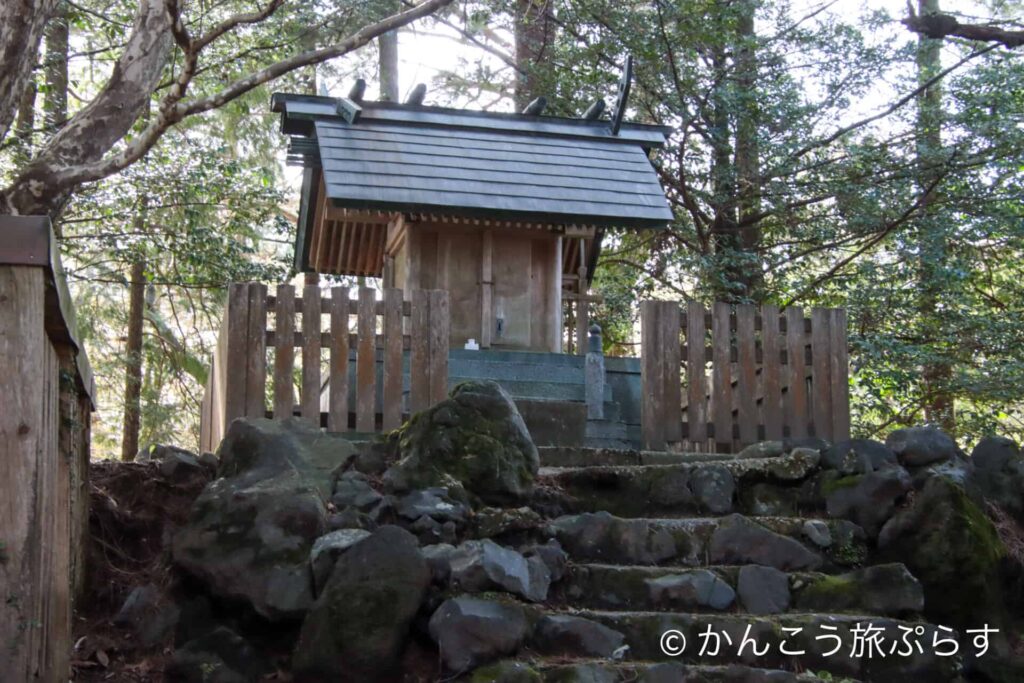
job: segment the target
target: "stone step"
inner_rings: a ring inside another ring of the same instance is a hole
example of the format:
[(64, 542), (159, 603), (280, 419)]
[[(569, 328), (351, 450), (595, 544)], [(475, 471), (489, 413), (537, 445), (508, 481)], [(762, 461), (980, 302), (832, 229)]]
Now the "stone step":
[(584, 369), (582, 365), (573, 365), (508, 361), (493, 361), (482, 359), (457, 359), (452, 358), (449, 367), (449, 376), (471, 377), (497, 381), (506, 380), (521, 380), (556, 383), (562, 383), (583, 385), (585, 381)]
[[(816, 451), (797, 450), (791, 455), (773, 458), (751, 458), (743, 459), (715, 456), (699, 459), (666, 454), (636, 456), (642, 464), (628, 465), (594, 465), (588, 458), (627, 459), (632, 456), (609, 455), (594, 451), (572, 455), (562, 450), (555, 456), (564, 462), (574, 459), (587, 463), (583, 466), (561, 467), (544, 466), (540, 472), (542, 482), (566, 492), (574, 511), (592, 511), (605, 510), (621, 516), (653, 516), (692, 513), (720, 515), (736, 511), (752, 514), (792, 514), (812, 511), (821, 506), (821, 498), (811, 486), (801, 481), (818, 466)], [(661, 461), (673, 464), (648, 464)]]
[(736, 460), (735, 455), (729, 454), (699, 453), (685, 453), (637, 450), (632, 448), (617, 449), (594, 447), (544, 447), (539, 449), (541, 465), (547, 468), (583, 468), (590, 467), (687, 464), (701, 462), (726, 462)]
[[(585, 385), (581, 383), (566, 383), (550, 382), (543, 380), (502, 379), (490, 377), (470, 376), (450, 374), (448, 381), (449, 390), (462, 382), (471, 380), (490, 379), (499, 384), (512, 398), (517, 399), (521, 398), (554, 400), (585, 401)], [(606, 385), (603, 400), (612, 401), (612, 392), (610, 387)]]
[(622, 438), (608, 437), (597, 437), (587, 435), (584, 440), (584, 445), (589, 448), (619, 450), (633, 448), (637, 443), (631, 440), (626, 440)]
[(725, 517), (671, 518), (622, 518), (603, 512), (561, 516), (549, 522), (550, 532), (557, 538), (573, 561), (580, 563), (693, 567), (752, 564), (770, 566), (783, 571), (824, 571), (835, 573), (857, 565), (867, 556), (867, 549), (863, 530), (846, 520), (823, 520), (794, 517), (746, 517), (736, 514)]
[[(766, 616), (739, 614), (710, 615), (675, 612), (574, 611), (547, 613), (580, 618), (596, 622), (621, 634), (629, 648), (627, 658), (656, 662), (670, 661), (683, 664), (724, 665), (734, 664), (770, 669), (807, 671), (880, 683), (901, 682), (907, 679), (939, 682), (957, 680), (959, 662), (957, 657), (939, 657), (933, 644), (936, 638), (956, 638), (956, 633), (939, 632), (935, 625), (871, 616), (839, 614), (796, 613)], [(858, 636), (867, 637), (869, 628), (877, 634), (884, 656), (875, 650), (870, 658), (856, 651)], [(576, 655), (568, 638), (563, 640), (566, 648), (561, 652), (549, 642), (540, 646), (547, 655)], [(666, 654), (661, 644), (679, 647), (684, 641), (677, 636), (665, 640), (664, 634), (671, 631), (685, 638), (685, 645), (679, 654)], [(712, 656), (713, 636), (702, 639), (701, 634), (708, 632), (720, 634), (720, 650)], [(906, 657), (893, 652), (892, 648), (904, 647), (904, 638), (909, 640), (910, 648)], [(757, 654), (753, 651), (750, 640), (757, 644)], [(702, 654), (701, 646), (706, 640), (708, 647)], [(912, 645), (920, 642), (921, 652)]]
[[(641, 661), (615, 662), (604, 659), (581, 658), (573, 659), (540, 657), (531, 659), (503, 660), (477, 670), (463, 681), (474, 683), (506, 683), (512, 681), (539, 681), (543, 683), (824, 683), (834, 678), (822, 678), (807, 672), (800, 673), (735, 665), (722, 666), (687, 664), (676, 662), (647, 662)], [(860, 683), (856, 680), (848, 677), (843, 679), (843, 683)]]
[(504, 350), (494, 349), (478, 350), (452, 349), (449, 352), (449, 364), (461, 362), (479, 362), (527, 364), (584, 368), (585, 358), (579, 355), (545, 352)]
[(825, 610), (835, 613), (854, 613), (906, 618), (918, 615), (923, 608), (924, 599), (922, 586), (902, 564), (878, 565), (835, 575), (813, 572), (786, 572), (758, 565), (734, 566), (712, 566), (707, 568), (628, 566), (583, 563), (570, 565), (567, 574), (556, 586), (558, 598), (573, 607), (609, 610), (632, 610), (708, 612), (739, 612), (753, 614), (771, 614)]
[(641, 436), (641, 430), (640, 425), (632, 425), (624, 423), (610, 417), (605, 417), (604, 419), (598, 420), (589, 420), (587, 426), (587, 436), (595, 438), (621, 439), (631, 442), (639, 443)]

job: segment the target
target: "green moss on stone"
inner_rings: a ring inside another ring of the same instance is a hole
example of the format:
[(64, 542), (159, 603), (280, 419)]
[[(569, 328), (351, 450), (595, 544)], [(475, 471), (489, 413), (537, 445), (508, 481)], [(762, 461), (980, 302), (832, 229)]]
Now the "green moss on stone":
[(851, 476), (841, 477), (833, 479), (826, 479), (822, 481), (821, 492), (826, 498), (836, 491), (857, 486), (863, 478), (863, 475), (849, 475)]
[(536, 670), (521, 662), (502, 661), (482, 667), (474, 671), (470, 679), (470, 683), (541, 683), (542, 677)]
[(802, 589), (798, 595), (797, 602), (801, 608), (829, 610), (845, 610), (855, 608), (860, 602), (860, 586), (856, 581), (840, 576), (821, 576)]

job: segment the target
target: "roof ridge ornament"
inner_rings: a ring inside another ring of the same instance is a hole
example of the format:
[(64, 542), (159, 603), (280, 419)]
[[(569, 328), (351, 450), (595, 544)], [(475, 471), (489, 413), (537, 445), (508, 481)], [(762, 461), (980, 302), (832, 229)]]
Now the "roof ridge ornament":
[(348, 94), (348, 99), (356, 103), (361, 103), (364, 97), (367, 85), (365, 79), (361, 78), (357, 78)]
[(419, 106), (423, 104), (427, 90), (427, 86), (423, 83), (418, 83), (413, 89), (407, 97), (405, 104), (410, 105)]
[(619, 82), (616, 103), (611, 115), (610, 130), (612, 135), (617, 136), (621, 128), (626, 109), (628, 98), (630, 93), (633, 69), (633, 59), (632, 55), (627, 55), (625, 61), (623, 71)]
[(604, 98), (599, 98), (588, 107), (583, 116), (584, 120), (589, 121), (595, 121), (599, 119), (604, 112), (606, 105)]
[(527, 104), (521, 112), (524, 115), (537, 116), (541, 114), (547, 104), (547, 100), (545, 96), (540, 96)]

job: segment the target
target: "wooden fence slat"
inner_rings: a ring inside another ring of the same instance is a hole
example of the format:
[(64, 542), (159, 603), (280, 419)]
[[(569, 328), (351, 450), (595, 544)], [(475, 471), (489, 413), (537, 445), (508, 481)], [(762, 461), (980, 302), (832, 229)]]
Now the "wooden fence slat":
[(812, 395), (812, 412), (814, 424), (814, 436), (829, 440), (833, 440), (832, 405), (830, 330), (830, 313), (828, 309), (817, 307), (812, 309), (811, 353), (812, 367), (811, 389)]
[(439, 402), (446, 398), (448, 391), (447, 385), (450, 325), (450, 312), (449, 295), (446, 290), (432, 290), (430, 296), (430, 364), (429, 368), (430, 384), (430, 405)]
[(687, 303), (687, 375), (688, 393), (687, 406), (688, 438), (693, 448), (703, 450), (706, 446), (708, 436), (707, 431), (708, 414), (707, 407), (706, 353), (706, 323), (704, 307), (699, 302), (691, 301)]
[(395, 429), (401, 425), (402, 403), (402, 302), (403, 294), (401, 289), (387, 288), (383, 292), (384, 312), (383, 334), (384, 340), (382, 415), (382, 427), (385, 432)]
[(780, 376), (781, 370), (780, 312), (777, 305), (762, 305), (762, 415), (765, 431), (764, 439), (769, 440), (781, 440), (783, 436), (783, 407)]
[(360, 432), (371, 432), (375, 431), (376, 377), (376, 353), (375, 336), (376, 332), (375, 291), (371, 288), (361, 287), (359, 291), (359, 301), (357, 327), (358, 338), (356, 364), (357, 375), (356, 412), (356, 430)]
[(249, 283), (247, 287), (248, 301), (248, 313), (246, 339), (246, 373), (245, 377), (246, 407), (246, 417), (257, 418), (266, 417), (266, 377), (267, 373), (265, 332), (267, 324), (266, 299), (266, 285), (258, 283)]
[(723, 452), (730, 452), (733, 438), (730, 330), (730, 305), (723, 302), (716, 302), (713, 306), (712, 335), (712, 344), (714, 352), (713, 369), (713, 398), (712, 406), (716, 448)]
[(758, 439), (757, 395), (755, 335), (755, 323), (756, 307), (751, 304), (741, 304), (736, 307), (738, 360), (736, 392), (737, 396), (737, 417), (739, 428), (740, 447), (755, 443)]
[[(668, 444), (678, 443), (682, 440), (681, 377), (681, 303), (674, 301), (661, 302), (662, 311), (660, 317), (660, 341), (663, 352), (662, 369), (664, 381), (662, 392), (664, 416), (663, 437)], [(586, 336), (583, 336), (581, 344), (586, 345)]]
[(248, 292), (245, 283), (232, 283), (229, 288), (226, 314), (228, 341), (226, 363), (228, 381), (225, 387), (225, 427), (235, 419), (246, 415), (246, 381), (247, 359), (246, 347), (248, 331), (248, 311), (249, 307)]
[(348, 393), (349, 371), (349, 287), (336, 286), (331, 288), (330, 309), (330, 326), (331, 336), (330, 347), (328, 425), (328, 430), (332, 432), (348, 432), (349, 397)]
[(849, 439), (850, 433), (849, 363), (848, 359), (847, 324), (847, 313), (845, 309), (832, 309), (830, 325), (831, 346), (830, 361), (830, 371), (832, 395), (833, 437), (835, 441)]
[(274, 395), (274, 419), (283, 420), (292, 416), (294, 408), (294, 389), (293, 385), (294, 357), (294, 348), (291, 342), (294, 336), (295, 315), (294, 308), (294, 285), (282, 284), (277, 286), (275, 313), (275, 349), (273, 389)]
[(412, 302), (410, 336), (410, 413), (419, 412), (427, 408), (430, 400), (429, 371), (430, 318), (429, 314), (430, 298), (427, 290), (412, 290)]
[(666, 446), (664, 428), (665, 422), (664, 399), (664, 354), (661, 346), (663, 339), (660, 333), (662, 309), (657, 301), (643, 301), (640, 308), (641, 320), (641, 385), (643, 389), (641, 397), (641, 419), (642, 445), (645, 450), (664, 450)]
[(300, 397), (300, 411), (302, 418), (320, 427), (321, 362), (321, 335), (320, 289), (317, 284), (306, 284), (303, 289), (303, 298), (306, 304), (302, 317), (302, 326), (305, 342), (302, 348), (302, 373)]
[(806, 336), (803, 312), (800, 308), (790, 307), (785, 310), (787, 322), (787, 353), (788, 367), (787, 390), (790, 413), (787, 417), (791, 437), (809, 436), (808, 423), (808, 412), (806, 382)]

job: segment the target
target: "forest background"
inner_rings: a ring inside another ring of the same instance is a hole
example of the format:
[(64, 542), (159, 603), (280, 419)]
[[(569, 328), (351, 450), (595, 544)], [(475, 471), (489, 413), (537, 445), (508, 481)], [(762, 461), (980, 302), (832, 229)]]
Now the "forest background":
[[(593, 287), (605, 298), (595, 312), (609, 353), (633, 356), (637, 301), (646, 297), (842, 306), (849, 308), (854, 432), (861, 437), (928, 420), (941, 425), (966, 444), (989, 432), (1024, 438), (1024, 52), (1019, 42), (1024, 5), (1018, 0), (959, 3), (943, 23), (914, 22), (942, 11), (937, 0), (903, 3), (787, 0), (501, 0), (435, 1), (432, 15), (389, 32), (388, 17), (409, 7), (391, 0), (244, 1), (32, 0), (48, 14), (0, 144), (0, 212), (46, 212), (53, 218), (97, 382), (99, 410), (94, 428), (95, 457), (128, 456), (154, 442), (197, 446), (199, 406), (227, 282), (253, 279), (274, 282), (289, 278), (299, 176), (283, 165), (285, 140), (268, 105), (271, 91), (344, 94), (358, 76), (369, 81), (368, 98), (402, 99), (417, 81), (428, 83), (428, 104), (511, 111), (544, 94), (549, 114), (578, 116), (599, 96), (611, 101), (626, 54), (636, 59), (630, 119), (671, 125), (675, 131), (655, 162), (677, 219), (668, 231), (610, 234)], [(112, 86), (142, 25), (162, 18), (173, 36), (121, 133), (103, 151), (114, 162), (71, 174), (41, 165), (56, 153)], [(186, 112), (165, 103), (189, 87), (194, 101), (211, 105)], [(72, 178), (40, 200), (28, 179)], [(283, 62), (290, 67), (255, 85), (245, 79)], [(378, 26), (361, 47), (344, 36)]]

